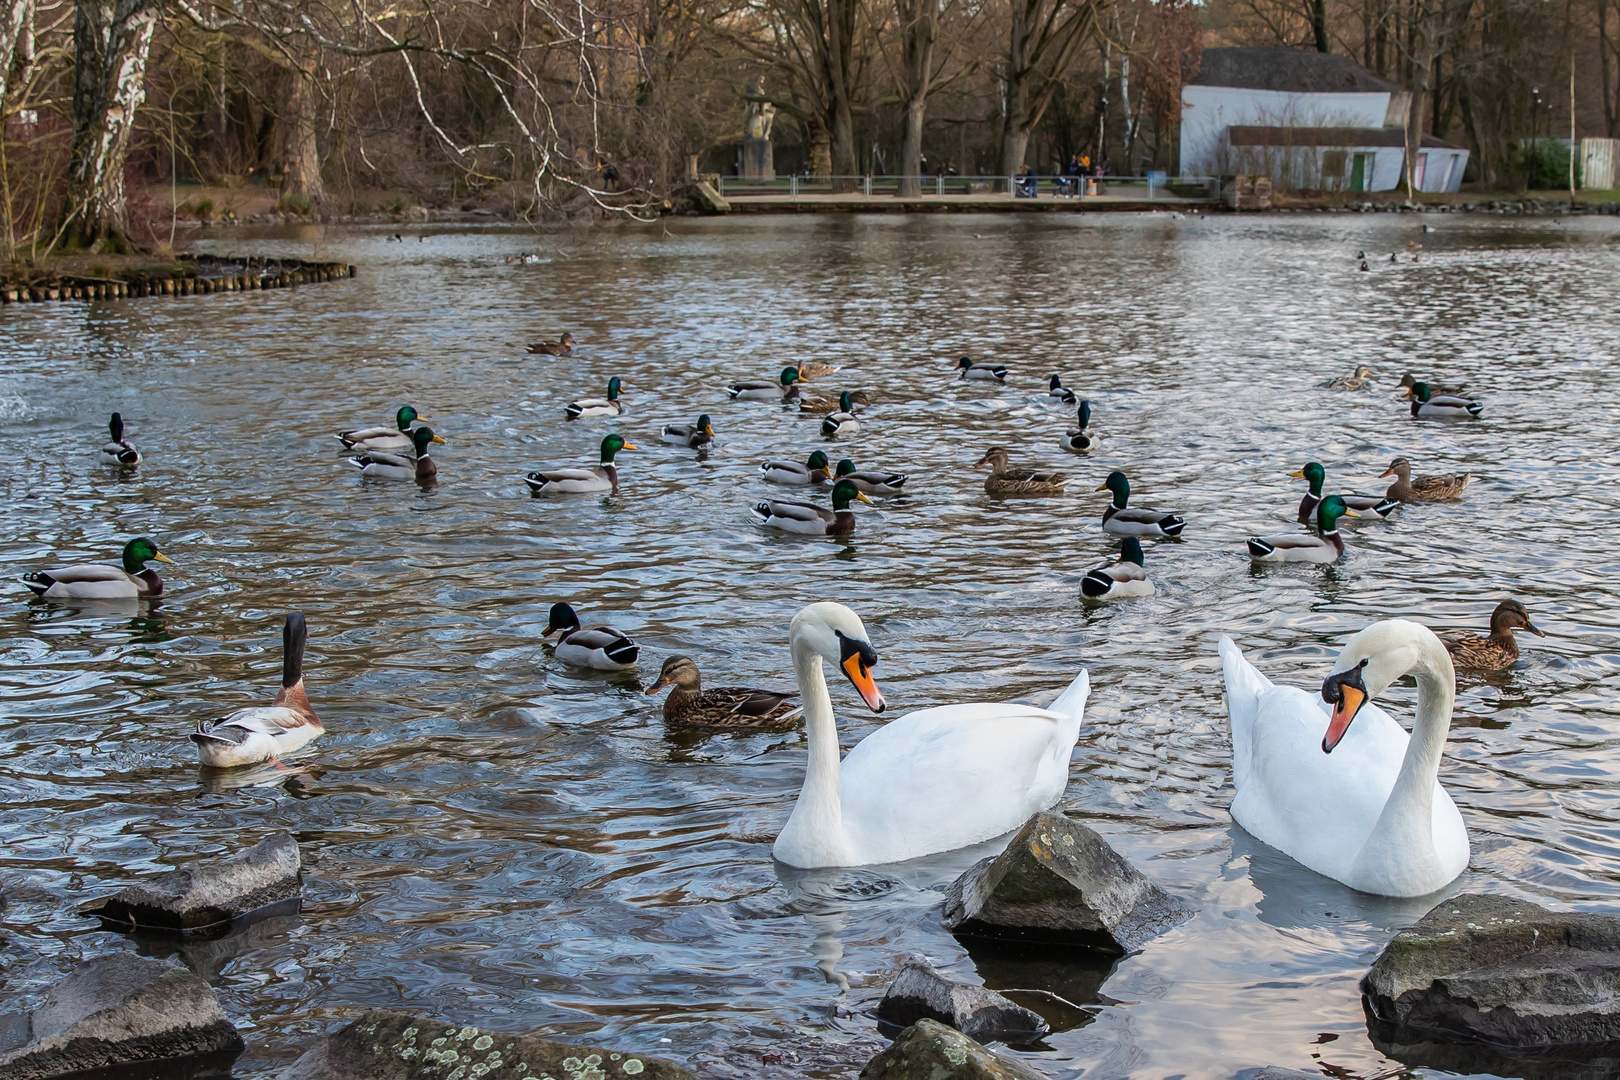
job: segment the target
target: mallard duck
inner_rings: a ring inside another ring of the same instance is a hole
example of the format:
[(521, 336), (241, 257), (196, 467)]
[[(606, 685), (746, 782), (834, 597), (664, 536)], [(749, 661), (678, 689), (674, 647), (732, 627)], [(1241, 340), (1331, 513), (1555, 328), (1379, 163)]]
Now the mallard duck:
[(1457, 669), (1475, 671), (1497, 671), (1511, 666), (1519, 657), (1519, 650), (1514, 635), (1514, 629), (1523, 628), (1538, 636), (1546, 637), (1542, 630), (1533, 625), (1523, 604), (1516, 600), (1510, 599), (1499, 603), (1490, 617), (1490, 633), (1488, 637), (1459, 633), (1442, 633), (1440, 637)]
[[(1307, 463), (1301, 470), (1288, 474), (1293, 478), (1307, 480), (1310, 489), (1299, 504), (1297, 519), (1299, 523), (1308, 525), (1322, 499), (1325, 480), (1325, 468), (1315, 461)], [(1340, 497), (1348, 507), (1361, 513), (1371, 512), (1381, 518), (1386, 518), (1401, 502), (1390, 497), (1352, 493), (1340, 493)]]
[(1130, 493), (1129, 481), (1123, 472), (1113, 471), (1106, 477), (1104, 484), (1095, 489), (1111, 491), (1113, 497), (1110, 506), (1105, 509), (1102, 520), (1102, 530), (1119, 535), (1157, 537), (1174, 537), (1180, 535), (1185, 525), (1184, 519), (1177, 515), (1154, 509), (1127, 507)]
[(380, 452), (371, 452), (348, 460), (361, 470), (361, 475), (374, 478), (428, 482), (436, 478), (438, 470), (429, 453), (431, 443), (446, 443), (427, 426), (418, 426), (413, 433), (415, 458)]
[[(1466, 393), (1466, 388), (1460, 385), (1449, 387), (1443, 386), (1436, 382), (1430, 381), (1428, 385), (1432, 394), (1449, 395), (1462, 395)], [(1412, 373), (1408, 372), (1402, 378), (1396, 388), (1403, 393), (1408, 393), (1413, 390), (1419, 381)]]
[(283, 634), (283, 667), (281, 687), (270, 705), (241, 709), (221, 718), (199, 721), (190, 738), (197, 746), (202, 765), (215, 767), (235, 767), (261, 763), (291, 752), (324, 734), (324, 727), (310, 706), (303, 684), (302, 671), (307, 631), (304, 613), (294, 610), (286, 615)]
[(1466, 419), (1479, 417), (1484, 409), (1481, 402), (1458, 396), (1434, 394), (1427, 383), (1417, 382), (1408, 394), (1411, 398), (1411, 415), (1415, 418)]
[(1405, 458), (1400, 457), (1393, 460), (1380, 478), (1396, 476), (1397, 480), (1386, 489), (1386, 498), (1405, 503), (1447, 501), (1460, 497), (1471, 479), (1471, 474), (1461, 474), (1412, 478), (1410, 462)]
[(1253, 561), (1321, 564), (1334, 562), (1343, 556), (1345, 549), (1338, 530), (1338, 519), (1342, 516), (1358, 516), (1355, 511), (1349, 509), (1338, 495), (1330, 495), (1322, 500), (1317, 510), (1319, 535), (1307, 532), (1279, 534), (1247, 539), (1248, 553)]
[(1008, 465), (1008, 453), (1003, 447), (992, 447), (975, 463), (976, 467), (989, 466), (991, 471), (984, 484), (985, 491), (991, 495), (1036, 496), (1061, 494), (1068, 478), (1063, 474), (1056, 472), (1045, 472), (1029, 469), (1010, 469)]
[(702, 689), (700, 673), (693, 660), (685, 656), (673, 656), (666, 660), (658, 678), (644, 693), (651, 696), (667, 686), (672, 688), (663, 705), (664, 721), (674, 727), (731, 729), (780, 729), (792, 725), (804, 711), (790, 703), (791, 694), (734, 686)]
[[(570, 355), (576, 338), (569, 332), (564, 332), (559, 341), (540, 341), (529, 344), (527, 350), (528, 354), (536, 354), (558, 356)], [(530, 261), (525, 257), (524, 262)]]
[(908, 478), (906, 474), (877, 471), (857, 471), (853, 460), (845, 458), (838, 463), (835, 476), (840, 479), (850, 479), (863, 494), (892, 495), (902, 494), (902, 488)]
[(692, 448), (701, 448), (713, 442), (714, 436), (711, 420), (708, 414), (701, 414), (693, 425), (678, 424), (668, 425), (662, 429), (662, 441), (669, 444), (682, 445)]
[(1145, 573), (1143, 552), (1139, 540), (1133, 536), (1126, 536), (1121, 541), (1120, 553), (1117, 561), (1105, 564), (1089, 572), (1081, 583), (1082, 596), (1089, 600), (1104, 600), (1148, 596), (1155, 594), (1155, 587)]
[(103, 463), (120, 467), (134, 467), (142, 461), (140, 453), (125, 437), (125, 428), (120, 413), (114, 412), (110, 416), (109, 427), (110, 441), (101, 447), (100, 456)]
[(1091, 415), (1089, 401), (1083, 399), (1078, 402), (1077, 419), (1077, 429), (1068, 431), (1060, 440), (1060, 448), (1071, 452), (1080, 453), (1090, 450), (1098, 437), (1087, 432)]
[(611, 670), (634, 667), (639, 655), (639, 647), (626, 635), (608, 626), (583, 628), (575, 611), (567, 603), (556, 603), (550, 609), (548, 622), (542, 636), (547, 638), (554, 633), (560, 634), (553, 653), (558, 660), (572, 667)]
[(524, 478), (534, 495), (567, 493), (618, 492), (619, 479), (614, 460), (619, 450), (638, 450), (636, 446), (629, 444), (617, 433), (611, 433), (602, 440), (600, 448), (600, 465), (590, 468), (562, 467), (529, 473)]
[(811, 453), (805, 464), (789, 461), (767, 461), (760, 466), (762, 478), (769, 482), (794, 486), (803, 486), (830, 480), (829, 460), (823, 451), (817, 450)]
[(854, 500), (870, 503), (870, 499), (861, 493), (853, 480), (843, 479), (836, 482), (831, 493), (832, 510), (828, 510), (816, 504), (798, 501), (764, 500), (754, 506), (752, 512), (763, 526), (788, 532), (809, 535), (848, 535), (854, 531), (856, 522), (849, 505)]
[(828, 414), (822, 419), (821, 430), (823, 436), (830, 438), (855, 434), (860, 430), (860, 422), (854, 412), (854, 405), (850, 391), (843, 391), (839, 409)]
[(976, 365), (968, 356), (961, 356), (956, 365), (960, 370), (959, 381), (994, 381), (1004, 383), (1008, 374), (1008, 370), (1005, 366), (997, 365)]
[(1325, 384), (1325, 388), (1332, 390), (1347, 391), (1359, 391), (1369, 388), (1372, 384), (1372, 372), (1366, 365), (1358, 365), (1352, 375), (1334, 378)]
[(339, 432), (336, 436), (346, 448), (364, 451), (378, 451), (391, 452), (409, 450), (415, 445), (411, 427), (417, 420), (426, 420), (411, 406), (405, 405), (396, 412), (396, 427), (379, 426)]
[(565, 409), (566, 418), (570, 421), (592, 416), (616, 416), (624, 413), (623, 405), (618, 401), (622, 388), (622, 381), (617, 375), (609, 379), (606, 398), (582, 398), (569, 403)]
[(801, 362), (798, 366), (798, 376), (801, 381), (808, 380), (813, 378), (830, 376), (840, 370), (839, 366), (818, 362)]
[(122, 567), (99, 563), (58, 567), (26, 574), (19, 580), (38, 596), (48, 599), (94, 599), (155, 598), (162, 594), (164, 585), (156, 571), (146, 565), (149, 560), (173, 564), (149, 538), (139, 537), (127, 542), (122, 551)]
[(817, 397), (800, 399), (799, 406), (801, 413), (828, 415), (837, 411), (854, 412), (859, 408), (868, 406), (870, 402), (868, 395), (861, 391), (844, 391), (837, 397)]
[(1058, 402), (1069, 405), (1074, 405), (1077, 401), (1077, 395), (1070, 389), (1062, 387), (1059, 374), (1052, 374), (1050, 378), (1048, 397)]
[(792, 402), (798, 401), (801, 393), (797, 368), (787, 367), (781, 370), (778, 382), (752, 381), (740, 381), (730, 384), (726, 389), (732, 400), (757, 400), (761, 401)]

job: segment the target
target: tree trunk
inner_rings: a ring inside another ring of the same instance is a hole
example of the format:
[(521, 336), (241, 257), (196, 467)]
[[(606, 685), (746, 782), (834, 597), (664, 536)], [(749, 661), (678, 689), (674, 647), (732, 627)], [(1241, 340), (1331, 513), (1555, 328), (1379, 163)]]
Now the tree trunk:
[[(834, 176), (851, 177), (857, 173), (850, 81), (853, 65), (855, 26), (859, 0), (826, 0), (824, 11), (825, 25), (825, 71), (827, 98), (827, 125), (830, 137), (831, 171)], [(853, 191), (853, 180), (834, 180), (833, 191)]]
[(130, 246), (125, 164), (136, 111), (144, 100), (145, 69), (157, 18), (157, 9), (146, 0), (79, 0), (75, 8), (73, 122), (64, 234), (70, 245), (97, 250), (126, 251)]
[[(0, 108), (9, 116), (10, 99), (17, 85), (26, 83), (32, 51), (27, 40), (31, 31), (34, 8), (33, 0), (4, 0), (0, 5)], [(11, 77), (14, 69), (19, 70), (19, 77), (14, 84)]]
[(1316, 50), (1325, 54), (1331, 52), (1328, 35), (1326, 11), (1326, 0), (1311, 0), (1311, 8), (1312, 24)]
[(1031, 133), (1044, 115), (1076, 50), (1089, 32), (1095, 29), (1100, 0), (1013, 0), (1009, 20), (1010, 26), (1006, 68), (1006, 121), (1002, 138), (1002, 173), (1015, 176), (1025, 162)]
[(1431, 0), (1414, 11), (1412, 32), (1413, 48), (1411, 67), (1411, 99), (1406, 126), (1406, 150), (1405, 173), (1409, 198), (1420, 188), (1416, 180), (1416, 165), (1421, 149), (1421, 141), (1425, 125), (1425, 114), (1432, 87), (1432, 77), (1443, 34), (1437, 0)]
[(1032, 75), (1029, 60), (1031, 31), (1039, 0), (1013, 0), (1009, 16), (1010, 28), (1005, 83), (1005, 118), (1002, 136), (1001, 175), (1016, 176), (1023, 170), (1032, 123), (1029, 116), (1029, 82)]
[(824, 177), (831, 175), (832, 171), (830, 139), (826, 125), (818, 118), (813, 117), (805, 123), (805, 134), (807, 145), (810, 170), (813, 176)]
[(315, 90), (313, 71), (290, 68), (285, 71), (286, 92), (275, 122), (273, 165), (283, 177), (282, 199), (306, 200), (317, 206), (325, 201), (326, 195), (321, 174), (321, 163), (316, 135), (316, 114), (318, 99)]
[(1598, 0), (1598, 16), (1600, 72), (1606, 135), (1611, 138), (1615, 137), (1617, 128), (1616, 103), (1620, 90), (1616, 90), (1611, 83), (1609, 60), (1610, 44), (1607, 21), (1607, 14), (1611, 0)]
[(921, 164), (923, 131), (926, 115), (926, 100), (931, 80), (935, 42), (935, 22), (936, 0), (896, 0), (896, 14), (903, 25), (903, 69), (907, 84), (904, 89), (907, 95), (902, 146), (900, 196), (917, 196), (921, 194)]

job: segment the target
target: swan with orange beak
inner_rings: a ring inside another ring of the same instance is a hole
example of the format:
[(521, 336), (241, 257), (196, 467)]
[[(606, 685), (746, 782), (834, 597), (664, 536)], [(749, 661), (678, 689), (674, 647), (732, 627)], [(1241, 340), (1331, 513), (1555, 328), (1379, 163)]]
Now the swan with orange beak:
[[(1229, 637), (1219, 642), (1232, 729), (1234, 796), (1231, 815), (1245, 830), (1313, 870), (1363, 892), (1394, 897), (1422, 897), (1444, 887), (1467, 867), (1471, 853), (1468, 834), (1455, 803), (1437, 781), (1455, 696), (1455, 670), (1443, 642), (1428, 628), (1407, 620), (1389, 620), (1369, 625), (1350, 639), (1315, 696), (1299, 688), (1274, 685), (1245, 659)], [(1372, 700), (1407, 673), (1417, 681), (1417, 707), (1411, 736)]]

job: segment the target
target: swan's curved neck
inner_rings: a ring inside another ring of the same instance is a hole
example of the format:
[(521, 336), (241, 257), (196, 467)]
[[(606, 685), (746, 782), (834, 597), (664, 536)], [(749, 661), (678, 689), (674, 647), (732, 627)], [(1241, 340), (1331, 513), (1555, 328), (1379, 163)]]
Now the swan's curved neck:
[(805, 779), (786, 831), (801, 832), (819, 842), (841, 848), (843, 840), (839, 741), (833, 709), (825, 679), (821, 655), (806, 643), (795, 638), (790, 644), (799, 692), (805, 708), (805, 726), (808, 744), (808, 761)]
[(1411, 738), (1396, 781), (1375, 826), (1363, 848), (1363, 857), (1378, 852), (1423, 852), (1434, 860), (1433, 827), (1433, 795), (1455, 701), (1455, 672), (1450, 656), (1438, 639), (1427, 633), (1417, 644), (1419, 659), (1412, 669), (1418, 688), (1416, 716)]

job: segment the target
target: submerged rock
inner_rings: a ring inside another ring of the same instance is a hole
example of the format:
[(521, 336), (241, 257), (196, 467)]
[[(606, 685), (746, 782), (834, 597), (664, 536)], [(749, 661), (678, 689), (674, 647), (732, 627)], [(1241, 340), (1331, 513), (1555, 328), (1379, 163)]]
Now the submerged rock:
[(40, 1080), (93, 1069), (212, 1056), (228, 1059), (243, 1051), (243, 1043), (206, 982), (178, 965), (123, 952), (92, 959), (51, 988), (41, 1006), (30, 1013), (0, 1015), (0, 1075), (9, 1080)]
[(1003, 854), (978, 862), (956, 880), (947, 892), (944, 909), (946, 927), (957, 935), (1031, 944), (1080, 946), (1112, 953), (1128, 953), (1190, 916), (1191, 910), (1144, 877), (1094, 831), (1055, 813), (1041, 812), (1025, 823)]
[(301, 861), (297, 843), (291, 835), (281, 834), (265, 839), (243, 853), (212, 863), (203, 863), (146, 878), (108, 898), (85, 905), (80, 911), (100, 918), (111, 928), (129, 931), (180, 933), (228, 930), (235, 921), (296, 911), (301, 893)]
[(278, 1080), (444, 1080), (452, 1075), (489, 1080), (538, 1080), (546, 1076), (570, 1080), (697, 1080), (691, 1072), (666, 1060), (635, 1053), (558, 1042), (532, 1034), (517, 1034), (453, 1025), (400, 1012), (372, 1010), (322, 1041), (279, 1074)]
[(897, 1028), (907, 1027), (925, 1018), (948, 1025), (981, 1042), (996, 1040), (1015, 1043), (1032, 1042), (1048, 1033), (1049, 1027), (1042, 1017), (987, 988), (953, 981), (940, 973), (923, 957), (913, 954), (903, 957), (900, 971), (877, 1008), (877, 1018)]
[(871, 1060), (861, 1071), (859, 1080), (1047, 1080), (1044, 1074), (1020, 1061), (996, 1054), (961, 1032), (930, 1019), (923, 1019), (900, 1033), (891, 1045)]
[(1411, 927), (1396, 934), (1360, 984), (1374, 1037), (1389, 1043), (1480, 1042), (1497, 1048), (1559, 1048), (1620, 1043), (1620, 915), (1595, 913), (1555, 913), (1522, 899), (1472, 894), (1445, 899)]

